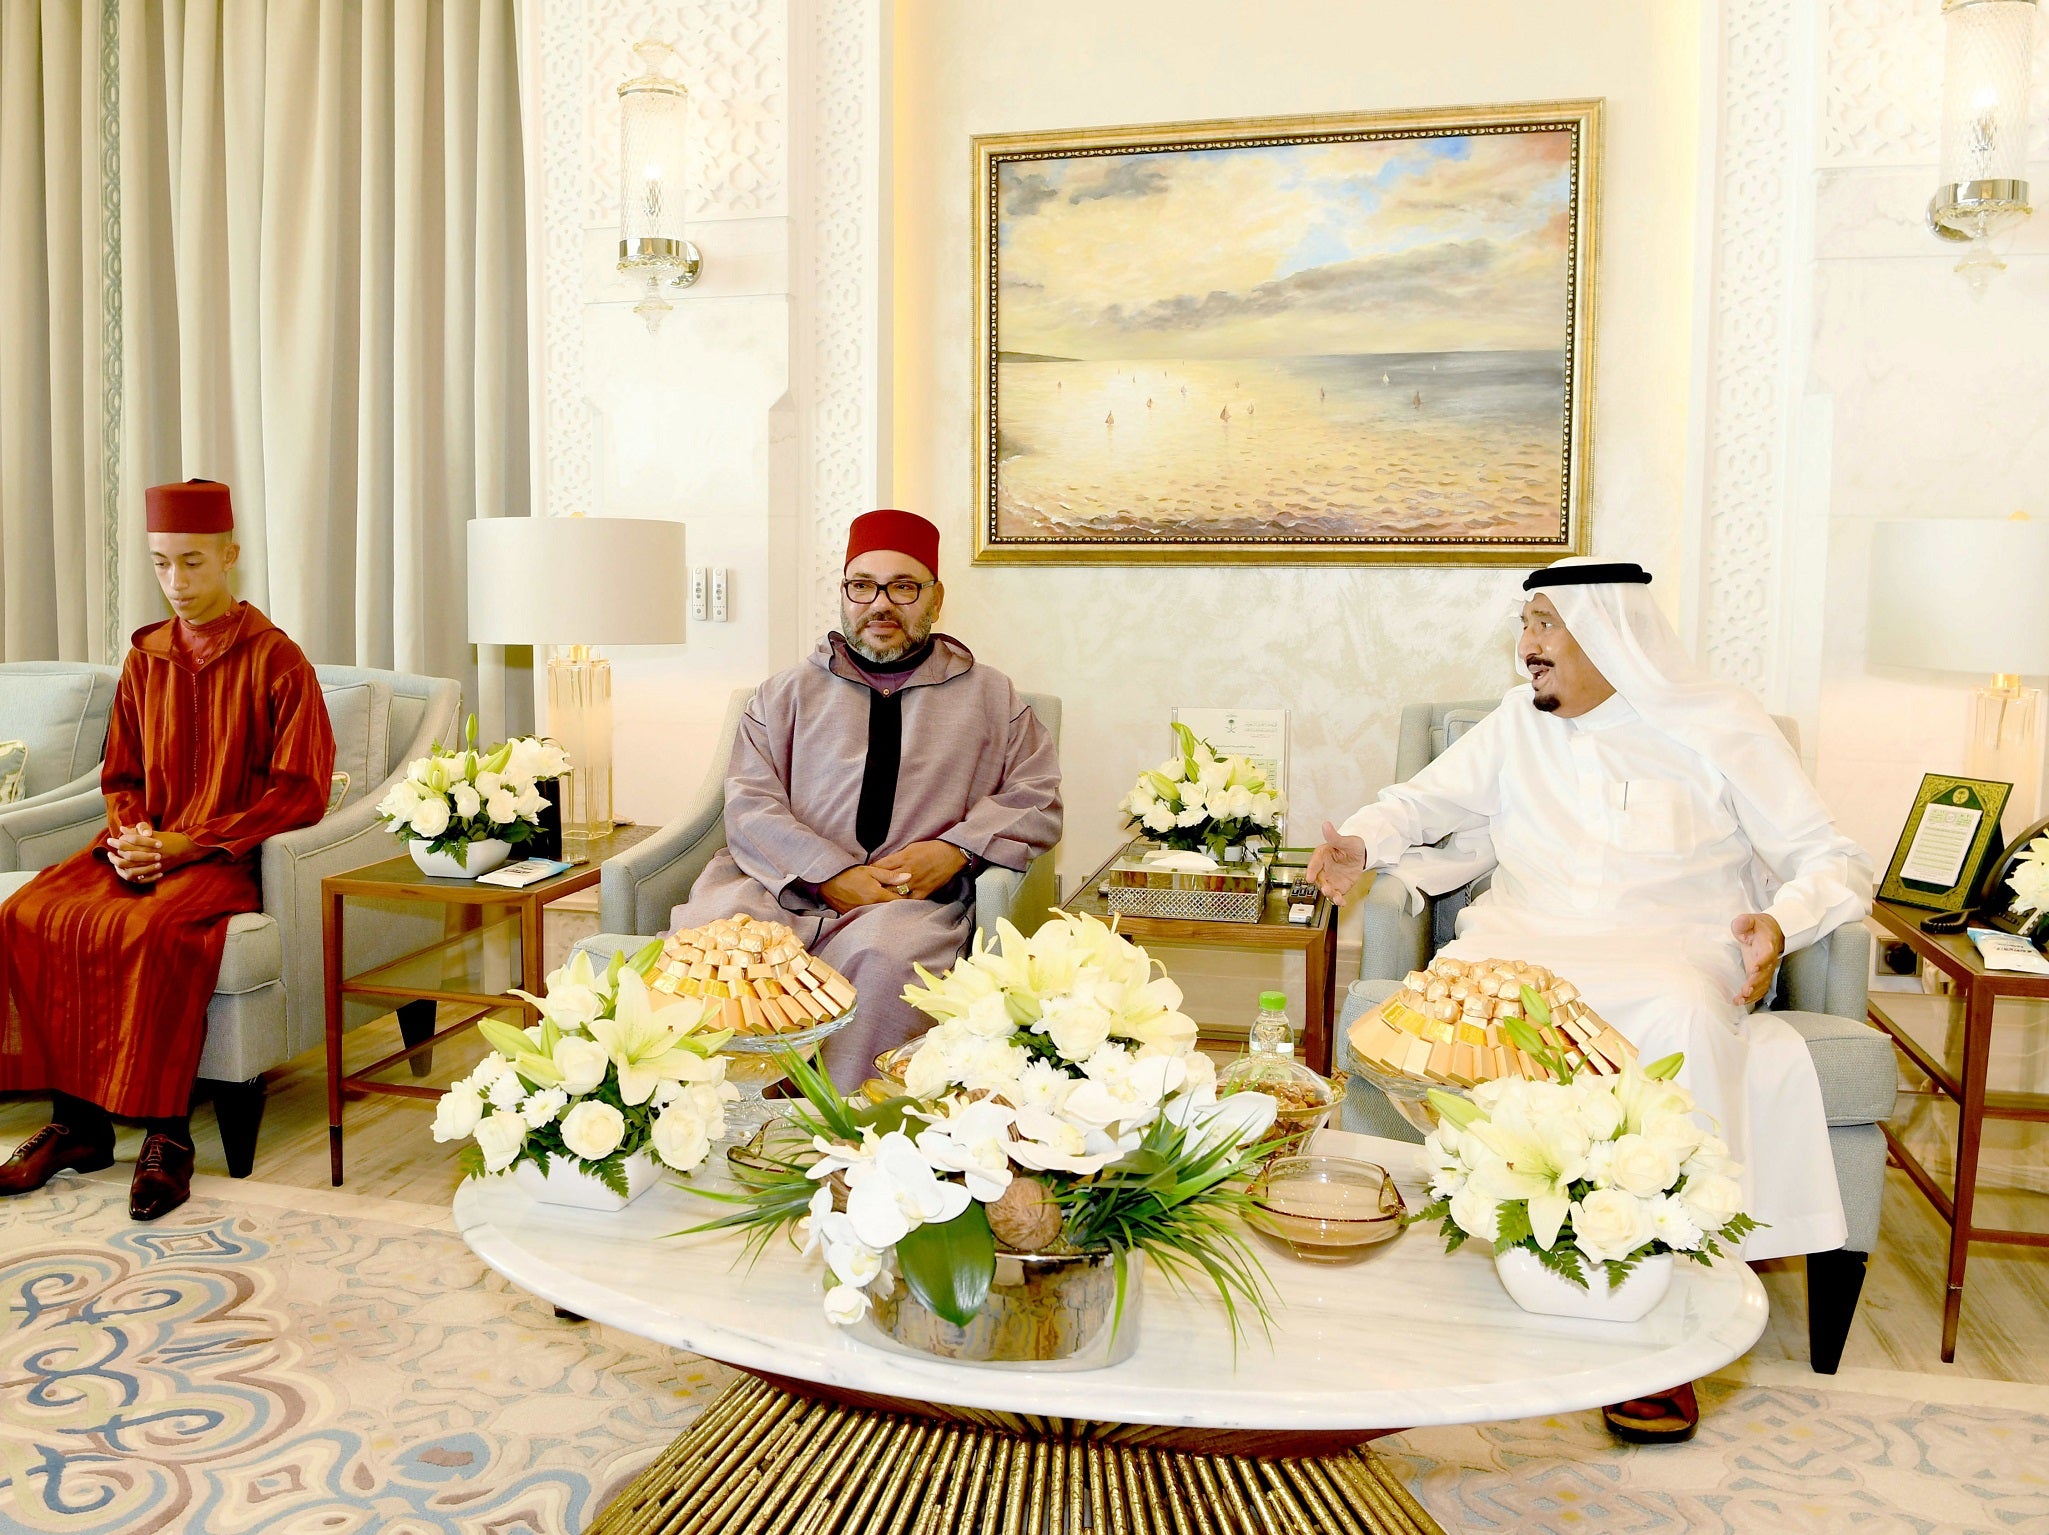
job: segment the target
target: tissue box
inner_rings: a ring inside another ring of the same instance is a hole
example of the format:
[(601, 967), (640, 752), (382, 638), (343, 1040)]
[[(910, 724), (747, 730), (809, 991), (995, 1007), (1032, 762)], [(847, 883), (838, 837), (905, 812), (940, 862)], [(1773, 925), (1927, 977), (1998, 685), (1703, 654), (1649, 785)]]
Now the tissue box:
[(1253, 923), (1261, 920), (1265, 908), (1267, 869), (1265, 861), (1227, 864), (1211, 872), (1178, 872), (1148, 866), (1143, 859), (1154, 847), (1136, 843), (1110, 865), (1104, 879), (1104, 898), (1108, 911), (1117, 914), (1175, 919)]

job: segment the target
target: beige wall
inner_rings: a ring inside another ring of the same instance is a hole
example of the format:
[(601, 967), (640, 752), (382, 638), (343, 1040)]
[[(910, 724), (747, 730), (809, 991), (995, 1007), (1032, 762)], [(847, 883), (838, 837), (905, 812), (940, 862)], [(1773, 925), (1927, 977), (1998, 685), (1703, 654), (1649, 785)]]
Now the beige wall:
[(1496, 694), (1512, 680), (1507, 651), (1516, 572), (1429, 568), (1035, 568), (971, 566), (973, 431), (969, 137), (980, 132), (1603, 96), (1608, 102), (1605, 209), (1597, 290), (1593, 542), (1596, 553), (1639, 559), (1670, 575), (1659, 591), (1677, 616), (1691, 362), (1700, 65), (1698, 7), (1689, 0), (1439, 0), (1304, 0), (1258, 5), (1201, 0), (898, 1), (895, 43), (895, 501), (942, 524), (949, 627), (1024, 687), (1063, 695), (1068, 826), (1060, 867), (1071, 883), (1116, 843), (1115, 804), (1138, 770), (1163, 756), (1168, 712), (1175, 704), (1290, 708), (1295, 759), (1292, 840), (1313, 839), (1319, 819), (1348, 812), (1390, 777), (1398, 712), (1404, 700)]

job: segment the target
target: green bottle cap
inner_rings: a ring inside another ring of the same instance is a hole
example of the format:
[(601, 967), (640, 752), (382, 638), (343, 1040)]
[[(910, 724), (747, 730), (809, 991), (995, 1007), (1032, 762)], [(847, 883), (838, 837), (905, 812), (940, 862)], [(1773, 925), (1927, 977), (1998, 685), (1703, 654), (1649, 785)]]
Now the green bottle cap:
[(1265, 991), (1260, 994), (1260, 1006), (1262, 1010), (1276, 1012), (1285, 1011), (1286, 1003), (1286, 994), (1278, 991)]

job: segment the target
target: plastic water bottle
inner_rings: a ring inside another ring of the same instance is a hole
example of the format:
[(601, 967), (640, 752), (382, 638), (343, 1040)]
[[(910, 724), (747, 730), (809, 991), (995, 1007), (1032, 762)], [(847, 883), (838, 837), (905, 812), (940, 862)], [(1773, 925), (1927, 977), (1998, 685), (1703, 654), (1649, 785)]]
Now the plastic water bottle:
[(1294, 1033), (1286, 1011), (1286, 996), (1278, 991), (1265, 991), (1259, 997), (1259, 1011), (1250, 1031), (1248, 1053), (1293, 1057)]

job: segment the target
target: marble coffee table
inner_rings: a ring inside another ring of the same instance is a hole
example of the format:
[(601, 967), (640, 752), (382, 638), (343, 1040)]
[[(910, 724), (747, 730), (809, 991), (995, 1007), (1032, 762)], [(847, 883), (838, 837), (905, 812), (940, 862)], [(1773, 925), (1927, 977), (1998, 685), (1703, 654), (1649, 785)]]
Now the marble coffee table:
[[(1310, 1264), (1254, 1241), (1278, 1296), (1271, 1339), (1255, 1333), (1235, 1346), (1215, 1298), (1180, 1292), (1148, 1272), (1137, 1355), (1114, 1367), (1076, 1373), (960, 1364), (880, 1349), (824, 1320), (818, 1264), (778, 1241), (750, 1267), (736, 1235), (673, 1236), (721, 1209), (672, 1183), (652, 1190), (622, 1212), (594, 1213), (534, 1204), (504, 1180), (465, 1183), (455, 1200), (456, 1223), (477, 1255), (508, 1280), (574, 1313), (771, 1381), (781, 1399), (952, 1419), (976, 1432), (1023, 1434), (1056, 1446), (1142, 1446), (1145, 1470), (1125, 1474), (1208, 1499), (1196, 1474), (1155, 1460), (1257, 1465), (1248, 1483), (1256, 1492), (1286, 1467), (1374, 1463), (1349, 1448), (1404, 1427), (1500, 1420), (1595, 1408), (1704, 1376), (1743, 1355), (1763, 1332), (1768, 1308), (1760, 1282), (1743, 1263), (1679, 1264), (1669, 1295), (1644, 1320), (1629, 1324), (1575, 1321), (1524, 1314), (1503, 1291), (1486, 1254), (1471, 1247), (1447, 1257), (1434, 1229), (1416, 1228), (1350, 1267)], [(1415, 1145), (1324, 1131), (1316, 1147), (1387, 1166), (1415, 1208), (1422, 1161)], [(1420, 1510), (1384, 1509), (1376, 1529), (1430, 1529)], [(1321, 1523), (1307, 1487), (1296, 1491), (1310, 1527)], [(1135, 1491), (1131, 1529), (1151, 1529)], [(1077, 1468), (1076, 1497), (1102, 1490)], [(1358, 1493), (1333, 1472), (1325, 1495)], [(1158, 1530), (1183, 1528), (1163, 1501)], [(619, 1529), (698, 1528), (637, 1520)], [(1279, 1524), (1253, 1519), (1244, 1529), (1287, 1529), (1286, 1509)]]

